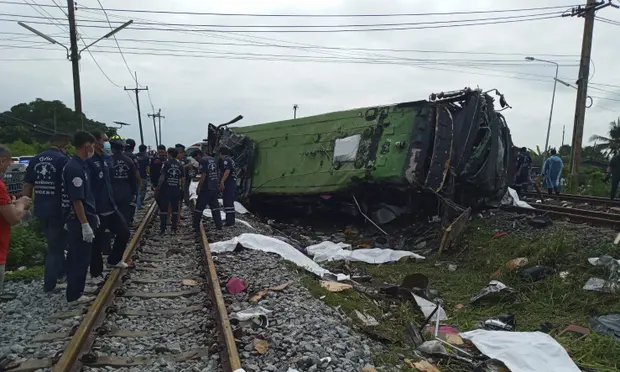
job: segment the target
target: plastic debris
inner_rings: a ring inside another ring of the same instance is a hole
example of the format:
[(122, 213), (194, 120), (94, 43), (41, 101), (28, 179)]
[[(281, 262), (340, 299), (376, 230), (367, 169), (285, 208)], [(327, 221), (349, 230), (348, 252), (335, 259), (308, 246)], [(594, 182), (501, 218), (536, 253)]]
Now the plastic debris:
[(437, 304), (434, 303), (414, 294), (414, 298), (417, 304), (420, 308), (426, 318), (430, 317), (432, 313), (433, 315), (428, 321), (436, 321), (438, 317), (440, 321), (446, 320), (448, 319), (447, 315), (441, 306), (434, 314), (433, 313), (437, 307)]
[(377, 320), (373, 317), (369, 315), (365, 314), (363, 314), (357, 310), (354, 310), (354, 312), (360, 321), (366, 326), (376, 326), (379, 324)]
[(528, 258), (524, 257), (520, 257), (522, 258), (516, 258), (509, 261), (503, 266), (505, 267), (501, 267), (495, 272), (491, 275), (491, 279), (495, 279), (496, 280), (501, 276), (505, 269), (508, 272), (512, 272), (524, 266), (528, 263)]
[(349, 284), (342, 283), (331, 281), (320, 281), (320, 283), (321, 287), (326, 289), (331, 292), (340, 292), (354, 288), (353, 287), (353, 286)]
[(523, 277), (533, 281), (539, 281), (545, 279), (549, 275), (553, 274), (554, 270), (552, 268), (542, 265), (538, 265), (524, 270), (521, 274)]
[(493, 331), (511, 331), (515, 329), (516, 325), (515, 315), (500, 315), (500, 316), (487, 319), (476, 324), (476, 328), (488, 330)]
[(474, 372), (510, 372), (510, 371), (504, 364), (504, 363), (496, 359), (490, 359), (483, 362), (475, 367)]
[(620, 314), (616, 313), (611, 314), (603, 315), (596, 317), (590, 318), (590, 325), (593, 330), (601, 335), (605, 335), (611, 337), (617, 341), (620, 341)]
[(442, 343), (436, 340), (431, 340), (433, 341), (427, 341), (421, 344), (418, 348), (418, 350), (427, 354), (444, 353), (448, 351), (445, 348)]
[(487, 286), (483, 288), (476, 294), (472, 296), (471, 303), (474, 304), (481, 302), (483, 300), (494, 300), (498, 295), (502, 295), (514, 293), (514, 289), (511, 288), (500, 282), (496, 280), (491, 280)]
[(600, 278), (592, 277), (586, 283), (583, 288), (584, 290), (602, 292), (609, 293), (613, 293), (617, 292), (620, 288), (620, 284), (611, 282)]
[(237, 294), (243, 292), (247, 287), (247, 286), (244, 280), (233, 276), (233, 277), (230, 278), (226, 284), (227, 291), (231, 294)]
[(241, 323), (252, 322), (262, 327), (268, 327), (268, 315), (272, 313), (272, 311), (260, 306), (255, 306), (235, 313), (231, 313), (229, 317), (232, 324), (237, 322)]
[(259, 339), (255, 339), (253, 343), (254, 348), (257, 352), (258, 354), (263, 355), (268, 352), (269, 345), (267, 341)]
[(405, 363), (406, 363), (412, 368), (415, 370), (422, 372), (439, 372), (441, 371), (428, 362), (424, 360), (417, 362), (413, 362), (409, 359), (405, 359)]
[(188, 286), (195, 286), (199, 284), (196, 280), (188, 279), (183, 279), (182, 282), (183, 285)]

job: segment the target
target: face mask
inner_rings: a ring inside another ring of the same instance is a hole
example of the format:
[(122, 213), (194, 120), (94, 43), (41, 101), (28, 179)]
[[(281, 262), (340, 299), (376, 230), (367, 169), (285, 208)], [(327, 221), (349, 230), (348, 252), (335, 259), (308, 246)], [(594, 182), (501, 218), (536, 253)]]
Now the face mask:
[(111, 146), (109, 142), (105, 142), (104, 141), (103, 146), (104, 153), (109, 154), (111, 154)]
[(88, 148), (87, 157), (88, 158), (92, 158), (90, 157), (94, 156), (94, 149), (95, 148), (92, 147)]

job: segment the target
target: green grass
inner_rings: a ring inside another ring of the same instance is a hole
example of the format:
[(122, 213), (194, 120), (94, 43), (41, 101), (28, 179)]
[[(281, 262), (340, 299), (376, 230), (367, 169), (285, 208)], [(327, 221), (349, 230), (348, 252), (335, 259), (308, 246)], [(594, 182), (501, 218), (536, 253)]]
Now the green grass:
[(44, 273), (44, 266), (33, 266), (21, 271), (13, 271), (6, 274), (5, 279), (7, 282), (12, 280), (16, 281), (21, 280), (33, 280), (42, 278)]
[[(476, 323), (489, 317), (508, 313), (516, 315), (517, 331), (536, 331), (541, 323), (549, 322), (556, 327), (550, 334), (554, 337), (570, 324), (588, 327), (590, 315), (619, 310), (618, 296), (585, 291), (582, 287), (590, 276), (606, 277), (604, 269), (591, 266), (587, 261), (587, 257), (604, 253), (620, 258), (620, 249), (606, 240), (593, 246), (588, 237), (577, 230), (563, 229), (557, 226), (537, 231), (531, 235), (516, 232), (494, 240), (490, 239), (497, 231), (487, 225), (486, 220), (477, 220), (469, 227), (456, 249), (439, 257), (428, 257), (424, 262), (416, 263), (409, 261), (383, 265), (351, 264), (351, 266), (367, 270), (374, 280), (400, 284), (406, 275), (418, 272), (429, 277), (431, 288), (438, 290), (450, 318), (448, 323), (459, 327), (462, 332), (473, 329)], [(353, 309), (367, 312), (381, 322), (376, 332), (392, 340), (389, 346), (390, 352), (376, 358), (376, 362), (394, 363), (400, 354), (410, 358), (414, 355), (404, 332), (407, 322), (421, 319), (408, 304), (392, 307), (388, 304), (375, 302), (356, 292), (330, 293), (320, 287), (315, 279), (308, 277), (303, 281), (315, 296), (326, 296), (324, 300), (328, 305), (339, 307), (354, 318)], [(569, 275), (565, 280), (556, 274), (537, 282), (526, 281), (516, 273), (504, 273), (498, 280), (518, 291), (516, 296), (503, 298), (499, 302), (488, 305), (470, 305), (471, 296), (489, 283), (491, 274), (501, 267), (509, 260), (518, 257), (527, 257), (529, 261), (528, 267), (538, 263), (552, 267), (558, 272), (568, 271)], [(557, 340), (570, 351), (578, 364), (595, 368), (599, 371), (616, 371), (620, 369), (620, 342), (593, 332), (585, 341), (576, 341), (571, 335)], [(451, 273), (446, 266), (434, 266), (437, 261), (455, 263), (459, 268)], [(441, 371), (456, 371), (461, 369), (442, 366)], [(457, 304), (466, 305), (461, 310), (454, 309)]]

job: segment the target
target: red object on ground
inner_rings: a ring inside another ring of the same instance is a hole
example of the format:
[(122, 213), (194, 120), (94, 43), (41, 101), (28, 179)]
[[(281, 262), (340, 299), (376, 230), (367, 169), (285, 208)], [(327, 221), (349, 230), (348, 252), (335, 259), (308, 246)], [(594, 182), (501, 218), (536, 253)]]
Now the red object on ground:
[(244, 280), (238, 278), (233, 276), (228, 281), (226, 285), (227, 291), (231, 294), (237, 294), (243, 292), (247, 287), (247, 286)]
[(502, 237), (506, 235), (508, 235), (508, 233), (506, 232), (501, 232), (496, 234), (490, 239), (492, 240)]
[[(6, 260), (8, 253), (10, 237), (10, 224), (6, 221), (4, 217), (0, 215), (0, 265), (6, 264)], [(7, 205), (12, 203), (12, 200), (4, 183), (1, 179), (0, 182), (0, 205)]]

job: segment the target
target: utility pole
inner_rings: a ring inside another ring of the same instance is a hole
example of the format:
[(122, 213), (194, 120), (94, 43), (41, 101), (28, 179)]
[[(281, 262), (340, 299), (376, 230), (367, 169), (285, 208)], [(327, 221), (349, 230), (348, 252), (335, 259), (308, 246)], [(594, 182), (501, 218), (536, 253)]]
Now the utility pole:
[(58, 133), (57, 132), (57, 111), (55, 107), (53, 110), (53, 116), (54, 134)]
[[(157, 146), (162, 143), (161, 138), (161, 117), (162, 119), (161, 113), (161, 109), (156, 113), (152, 114), (148, 114), (148, 116), (153, 118), (153, 125), (154, 127), (156, 144)], [(158, 133), (155, 119), (159, 117), (159, 142), (158, 139)]]
[(298, 107), (298, 105), (296, 104), (293, 105), (294, 115), (294, 119), (296, 119), (296, 115)]
[(565, 125), (563, 125), (562, 140), (562, 146), (564, 146), (565, 134)]
[(137, 73), (135, 73), (136, 88), (128, 88), (124, 87), (125, 92), (126, 91), (133, 91), (135, 92), (136, 100), (136, 105), (138, 117), (141, 144), (144, 144), (143, 128), (142, 125), (140, 108), (139, 99), (139, 92), (148, 90), (148, 85), (144, 88), (139, 88), (137, 77)]
[(589, 76), (590, 59), (591, 55), (594, 23), (596, 11), (606, 7), (612, 5), (611, 1), (605, 2), (606, 1), (588, 0), (585, 7), (580, 6), (571, 10), (571, 13), (565, 16), (577, 16), (585, 19), (582, 43), (580, 67), (577, 84), (578, 84), (575, 112), (573, 134), (571, 149), (570, 167), (571, 183), (571, 189), (575, 190), (578, 182), (579, 167), (581, 160), (581, 155), (583, 134), (587, 96), (587, 87)]
[(70, 59), (72, 63), (74, 94), (74, 100), (75, 110), (79, 117), (81, 122), (81, 129), (84, 130), (84, 122), (82, 113), (81, 90), (79, 68), (79, 62), (80, 56), (77, 44), (77, 34), (75, 16), (75, 8), (73, 0), (67, 0), (68, 8), (68, 17), (70, 32)]

